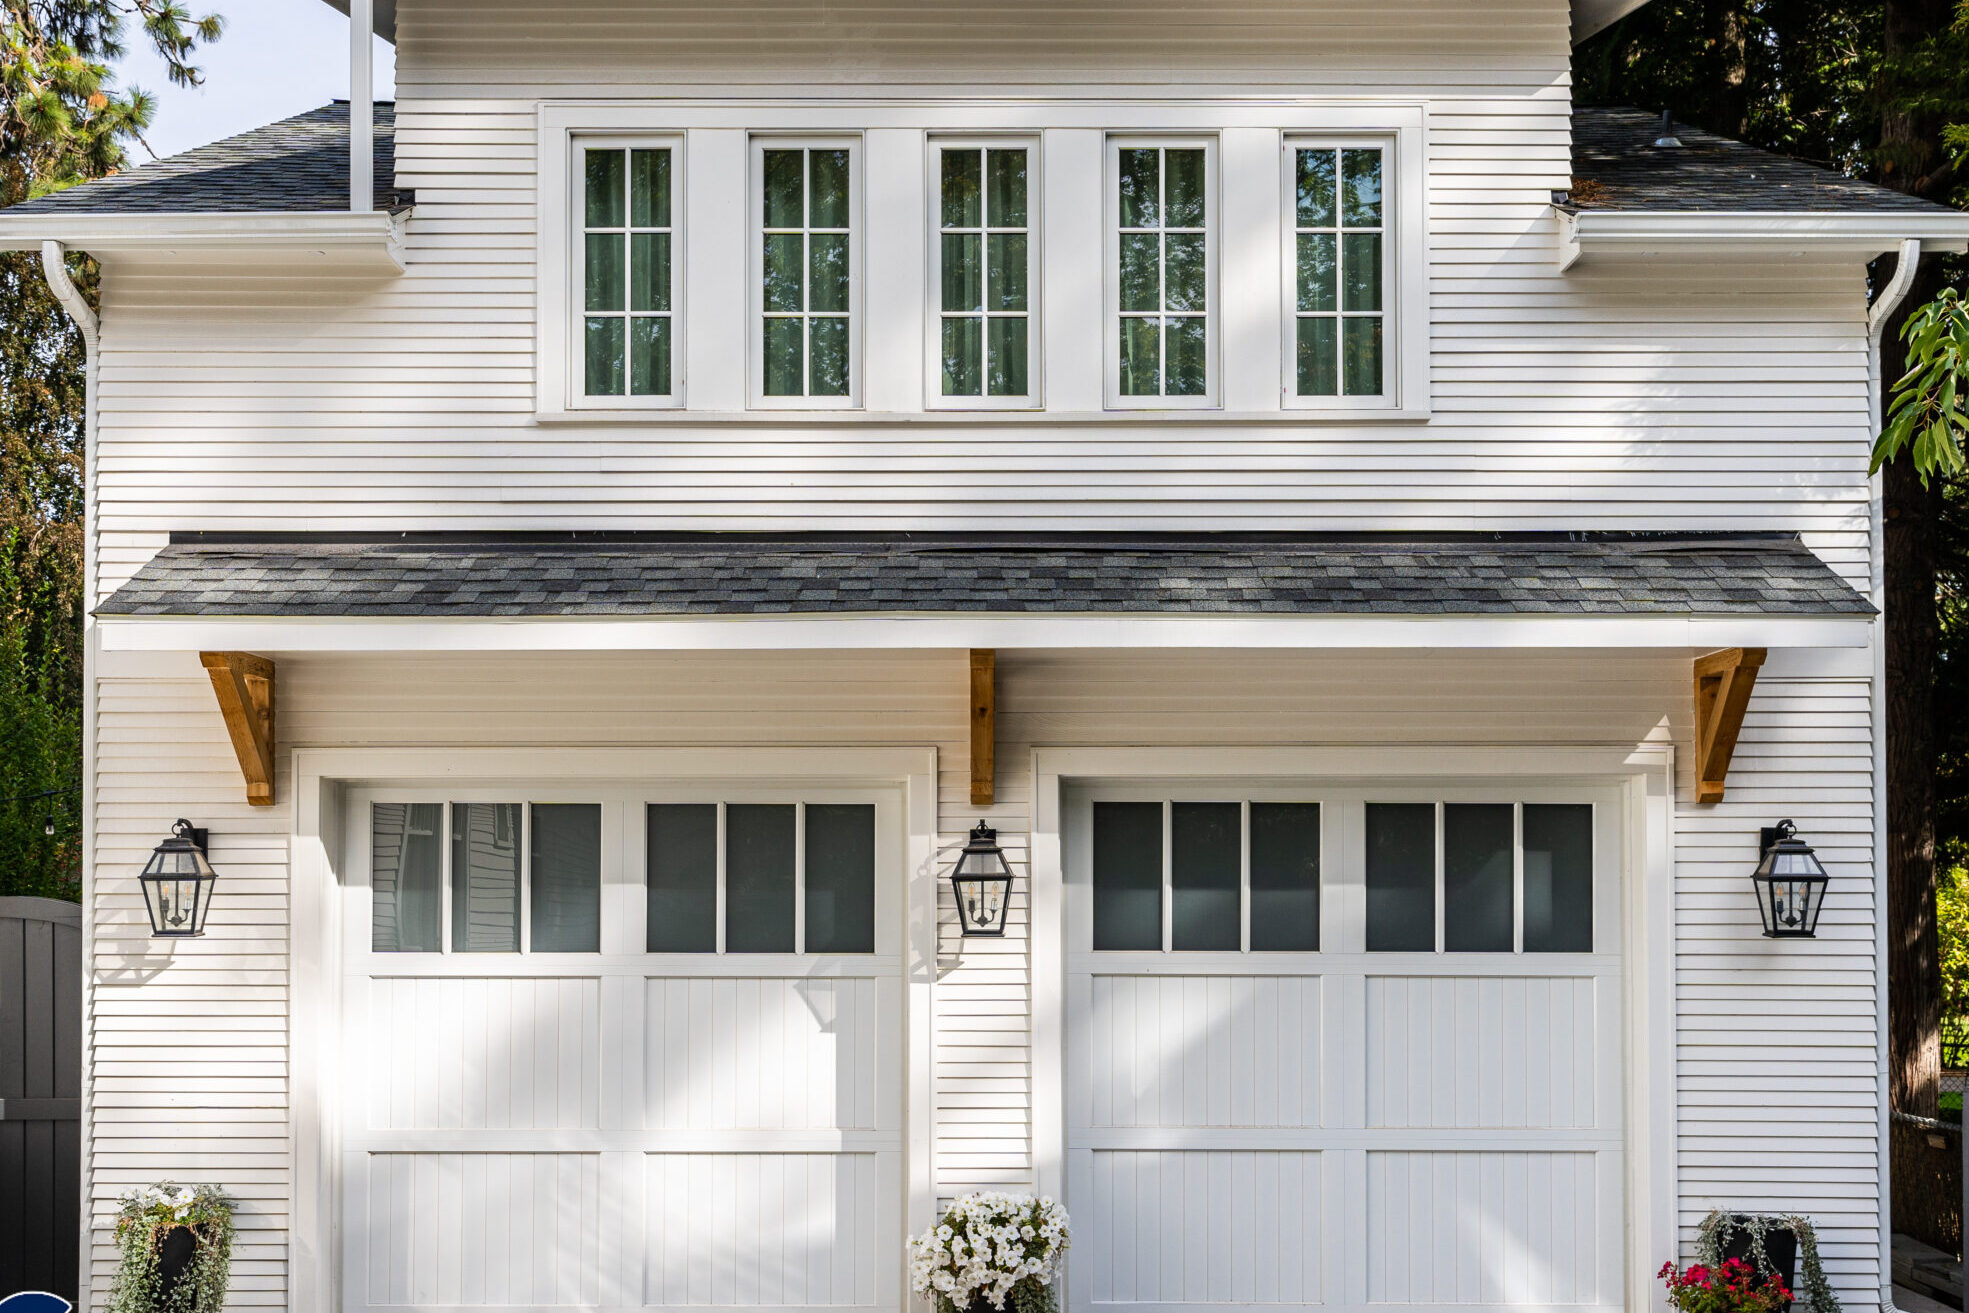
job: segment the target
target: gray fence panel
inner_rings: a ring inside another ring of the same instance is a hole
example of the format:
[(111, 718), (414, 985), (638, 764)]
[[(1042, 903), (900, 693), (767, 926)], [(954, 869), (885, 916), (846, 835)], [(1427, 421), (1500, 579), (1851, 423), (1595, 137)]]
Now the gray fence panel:
[(80, 909), (77, 904), (41, 898), (0, 898), (0, 1236), (0, 1296), (20, 1290), (44, 1290), (74, 1300), (79, 1282), (80, 1172), (79, 1108), (81, 1091), (82, 983)]

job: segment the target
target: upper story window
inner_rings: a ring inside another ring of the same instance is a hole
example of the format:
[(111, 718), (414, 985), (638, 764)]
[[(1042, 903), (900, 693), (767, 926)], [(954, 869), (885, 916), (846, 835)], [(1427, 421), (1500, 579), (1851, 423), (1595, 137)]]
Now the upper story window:
[(1110, 404), (1124, 407), (1213, 406), (1216, 393), (1215, 332), (1212, 310), (1215, 279), (1215, 143), (1199, 140), (1154, 141), (1117, 137), (1109, 145), (1111, 251)]
[(1033, 144), (1026, 142), (940, 142), (934, 148), (937, 230), (932, 248), (935, 344), (932, 396), (938, 404), (960, 407), (1018, 407), (1033, 404), (1035, 334), (1033, 330)]
[(759, 236), (755, 285), (758, 317), (752, 365), (754, 403), (769, 406), (851, 407), (858, 404), (860, 356), (856, 309), (861, 295), (854, 220), (859, 209), (858, 152), (853, 142), (754, 139), (753, 178), (755, 229)]
[(1291, 286), (1288, 290), (1291, 328), (1286, 396), (1289, 404), (1312, 405), (1358, 404), (1360, 399), (1379, 401), (1388, 395), (1387, 296), (1391, 255), (1384, 190), (1386, 151), (1381, 144), (1337, 144), (1288, 142)]
[(610, 143), (581, 146), (581, 239), (576, 260), (582, 307), (579, 340), (581, 395), (589, 405), (659, 404), (672, 397), (678, 334), (674, 330), (675, 225), (673, 203), (677, 153), (670, 144)]

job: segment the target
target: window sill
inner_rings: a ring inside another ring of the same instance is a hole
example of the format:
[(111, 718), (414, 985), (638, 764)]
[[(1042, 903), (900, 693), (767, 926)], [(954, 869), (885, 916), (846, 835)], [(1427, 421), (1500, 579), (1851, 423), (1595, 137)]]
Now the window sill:
[(666, 426), (782, 426), (788, 423), (899, 426), (957, 426), (1248, 425), (1313, 426), (1343, 424), (1424, 423), (1432, 417), (1427, 407), (1404, 409), (1289, 409), (1254, 411), (1230, 411), (1206, 409), (1083, 411), (1007, 410), (963, 410), (879, 411), (831, 409), (696, 411), (685, 408), (646, 409), (542, 410), (534, 413), (535, 423), (545, 426), (630, 424)]

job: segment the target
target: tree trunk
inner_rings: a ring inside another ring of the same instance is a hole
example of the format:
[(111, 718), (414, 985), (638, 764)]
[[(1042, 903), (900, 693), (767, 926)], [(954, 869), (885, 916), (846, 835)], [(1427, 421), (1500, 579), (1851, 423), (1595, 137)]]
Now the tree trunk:
[(1715, 90), (1713, 112), (1720, 126), (1716, 129), (1723, 135), (1740, 141), (1749, 135), (1749, 114), (1750, 94), (1748, 60), (1748, 19), (1741, 2), (1722, 5), (1716, 14), (1717, 26), (1713, 40), (1720, 73), (1719, 83)]

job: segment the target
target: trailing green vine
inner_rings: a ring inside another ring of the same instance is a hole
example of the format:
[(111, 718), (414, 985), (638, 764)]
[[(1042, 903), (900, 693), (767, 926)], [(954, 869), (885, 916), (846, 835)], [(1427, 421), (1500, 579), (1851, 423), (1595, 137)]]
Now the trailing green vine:
[[(1799, 1293), (1809, 1301), (1815, 1313), (1841, 1313), (1841, 1305), (1824, 1272), (1812, 1223), (1801, 1215), (1728, 1214), (1719, 1210), (1710, 1212), (1698, 1229), (1697, 1260), (1712, 1267), (1720, 1267), (1724, 1250), (1735, 1234), (1745, 1235), (1751, 1263), (1759, 1273), (1776, 1273), (1775, 1265), (1766, 1254), (1765, 1238), (1772, 1231), (1789, 1229), (1797, 1241), (1799, 1264)], [(1791, 1275), (1778, 1273), (1788, 1281)]]
[[(115, 1233), (121, 1256), (104, 1313), (220, 1313), (229, 1286), (231, 1249), (233, 1237), (233, 1202), (212, 1185), (182, 1186), (165, 1182), (130, 1191), (121, 1197)], [(165, 1238), (178, 1227), (189, 1229), (194, 1239), (194, 1254), (189, 1268), (171, 1290), (165, 1290), (161, 1254)]]

